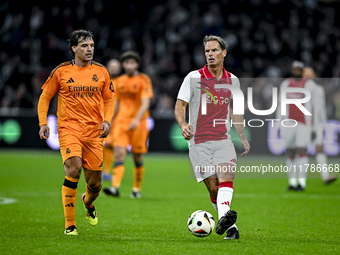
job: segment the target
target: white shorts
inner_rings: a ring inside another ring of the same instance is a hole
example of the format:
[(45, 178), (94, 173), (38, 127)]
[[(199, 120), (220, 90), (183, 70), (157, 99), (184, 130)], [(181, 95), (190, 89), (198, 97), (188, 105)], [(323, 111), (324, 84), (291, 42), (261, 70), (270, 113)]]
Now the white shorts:
[(319, 145), (323, 145), (323, 127), (320, 125), (318, 125), (316, 131), (315, 130), (316, 134), (316, 138), (312, 141), (315, 146)]
[(210, 141), (198, 144), (191, 144), (189, 147), (189, 155), (191, 163), (192, 169), (198, 182), (201, 182), (205, 179), (215, 174), (215, 167), (219, 164), (228, 163), (234, 166), (236, 171), (237, 159), (236, 152), (233, 144), (230, 139), (224, 139), (217, 141)]
[(296, 126), (294, 127), (285, 127), (283, 128), (284, 134), (284, 144), (286, 149), (301, 148), (307, 148), (311, 141), (311, 128), (308, 126), (302, 123), (298, 122)]

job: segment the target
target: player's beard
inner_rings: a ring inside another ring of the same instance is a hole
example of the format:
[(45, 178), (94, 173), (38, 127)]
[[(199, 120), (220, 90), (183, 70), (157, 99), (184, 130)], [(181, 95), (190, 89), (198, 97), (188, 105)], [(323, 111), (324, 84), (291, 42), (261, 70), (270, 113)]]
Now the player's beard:
[(296, 79), (302, 79), (302, 75), (292, 74), (292, 77)]

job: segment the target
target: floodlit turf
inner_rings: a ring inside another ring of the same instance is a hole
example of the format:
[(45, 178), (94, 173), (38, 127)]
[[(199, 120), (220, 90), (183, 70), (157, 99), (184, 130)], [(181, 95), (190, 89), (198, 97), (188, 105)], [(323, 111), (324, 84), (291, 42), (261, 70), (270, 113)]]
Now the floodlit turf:
[[(187, 155), (165, 154), (150, 154), (145, 157), (146, 170), (141, 199), (135, 200), (130, 199), (132, 180), (132, 156), (127, 157), (125, 176), (120, 190), (121, 198), (109, 197), (102, 192), (95, 204), (99, 214), (99, 224), (93, 228), (86, 220), (79, 196), (85, 191), (85, 183), (82, 176), (79, 184), (76, 217), (79, 236), (64, 236), (64, 219), (61, 198), (61, 188), (64, 178), (64, 174), (60, 154), (42, 151), (0, 151), (0, 254), (340, 254), (340, 180), (326, 187), (319, 178), (308, 179), (307, 189), (302, 193), (289, 193), (285, 191), (288, 181), (284, 178), (260, 178), (259, 174), (254, 178), (239, 178), (235, 180), (232, 208), (238, 212), (237, 224), (240, 230), (240, 239), (229, 241), (214, 233), (205, 238), (198, 238), (190, 234), (186, 226), (187, 219), (193, 211), (200, 209), (209, 211), (216, 219), (217, 215), (210, 202), (209, 196), (203, 184), (197, 184), (195, 179), (190, 177), (189, 162)], [(239, 158), (239, 165), (284, 164), (284, 157), (274, 157), (250, 156), (245, 159)], [(17, 199), (15, 203), (2, 204), (10, 198)], [(111, 184), (103, 182), (103, 188)], [(331, 163), (339, 163), (333, 158)]]

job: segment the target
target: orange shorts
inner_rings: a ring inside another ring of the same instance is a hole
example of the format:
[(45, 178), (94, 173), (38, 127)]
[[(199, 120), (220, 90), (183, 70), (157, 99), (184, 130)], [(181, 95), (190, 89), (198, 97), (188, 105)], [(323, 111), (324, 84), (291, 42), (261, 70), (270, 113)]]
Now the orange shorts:
[(119, 120), (115, 120), (113, 124), (113, 142), (114, 146), (119, 146), (127, 148), (130, 143), (132, 145), (131, 150), (133, 153), (142, 154), (148, 152), (147, 145), (147, 141), (149, 133), (147, 126), (147, 119), (141, 119), (136, 129), (132, 130), (128, 130), (131, 121)]
[(102, 171), (103, 153), (103, 139), (93, 140), (84, 140), (86, 139), (81, 140), (76, 136), (72, 134), (63, 134), (59, 139), (60, 146), (60, 150), (62, 157), (64, 163), (68, 158), (76, 156), (80, 157), (82, 160), (82, 166), (87, 169), (97, 171)]

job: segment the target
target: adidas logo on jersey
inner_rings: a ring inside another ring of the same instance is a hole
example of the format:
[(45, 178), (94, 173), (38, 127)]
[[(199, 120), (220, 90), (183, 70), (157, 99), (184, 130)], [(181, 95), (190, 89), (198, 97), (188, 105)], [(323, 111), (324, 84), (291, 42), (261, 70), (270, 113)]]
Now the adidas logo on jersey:
[(234, 158), (229, 161), (236, 163), (237, 163), (237, 162), (236, 158)]
[(66, 204), (65, 207), (74, 207), (74, 204), (72, 203), (68, 204)]
[(70, 78), (66, 83), (75, 83), (73, 79), (74, 78)]

